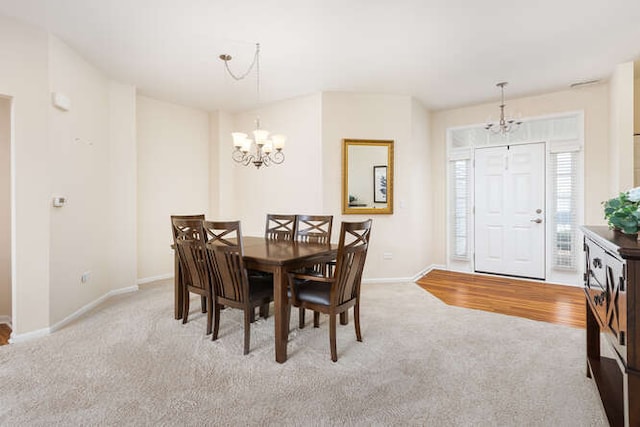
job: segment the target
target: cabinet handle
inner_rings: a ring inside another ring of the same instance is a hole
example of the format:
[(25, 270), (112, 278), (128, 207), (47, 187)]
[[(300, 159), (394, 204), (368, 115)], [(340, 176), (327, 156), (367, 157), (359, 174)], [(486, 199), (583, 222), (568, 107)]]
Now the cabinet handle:
[(598, 295), (594, 296), (594, 303), (601, 306), (605, 304), (604, 303), (606, 298), (606, 292), (603, 291), (600, 295)]
[(593, 264), (595, 268), (602, 268), (602, 260), (599, 258), (594, 258), (593, 260)]

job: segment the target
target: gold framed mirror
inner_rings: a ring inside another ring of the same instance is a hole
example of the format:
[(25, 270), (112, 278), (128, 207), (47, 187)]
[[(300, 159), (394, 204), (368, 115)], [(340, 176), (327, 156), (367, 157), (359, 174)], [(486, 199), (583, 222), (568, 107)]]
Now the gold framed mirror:
[(342, 192), (342, 214), (393, 214), (393, 178), (394, 174), (393, 149), (393, 140), (375, 140), (343, 139)]

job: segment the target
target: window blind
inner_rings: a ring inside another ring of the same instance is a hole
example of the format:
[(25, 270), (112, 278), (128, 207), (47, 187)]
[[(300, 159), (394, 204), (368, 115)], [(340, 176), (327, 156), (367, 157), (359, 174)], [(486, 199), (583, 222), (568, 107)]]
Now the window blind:
[(557, 152), (551, 154), (551, 177), (553, 181), (552, 190), (552, 206), (550, 212), (552, 216), (552, 265), (558, 269), (575, 270), (577, 266), (577, 214), (577, 151)]
[(452, 249), (451, 253), (454, 258), (464, 259), (468, 259), (469, 253), (468, 247), (469, 201), (470, 159), (451, 160), (450, 165), (451, 176), (449, 181), (452, 183), (451, 200), (451, 243)]

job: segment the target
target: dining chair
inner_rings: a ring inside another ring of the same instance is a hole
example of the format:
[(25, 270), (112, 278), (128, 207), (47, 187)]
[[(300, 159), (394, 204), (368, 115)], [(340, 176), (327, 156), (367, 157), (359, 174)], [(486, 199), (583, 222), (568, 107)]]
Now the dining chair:
[(294, 241), (296, 234), (296, 215), (271, 214), (267, 214), (266, 218), (265, 233), (265, 238), (272, 240), (279, 240)]
[(182, 275), (183, 291), (183, 324), (187, 323), (188, 319), (190, 302), (190, 293), (195, 293), (205, 298), (207, 306), (206, 308), (207, 316), (207, 335), (212, 332), (213, 297), (211, 276), (208, 269), (206, 253), (203, 241), (204, 232), (201, 219), (173, 219), (172, 223), (176, 232), (175, 239), (175, 245), (178, 252)]
[[(192, 215), (171, 215), (171, 225), (173, 240), (173, 244), (172, 248), (176, 251), (176, 261), (174, 267), (174, 274), (175, 280), (178, 280), (181, 284), (183, 280), (181, 279), (182, 272), (180, 266), (179, 256), (176, 245), (176, 240), (178, 235), (178, 231), (174, 224), (174, 220), (185, 220), (189, 219), (204, 220), (206, 215), (202, 214), (194, 214)], [(203, 313), (206, 312), (206, 298), (201, 296), (201, 308)]]
[(296, 215), (295, 227), (296, 239), (300, 241), (315, 243), (329, 243), (331, 238), (333, 215)]
[[(205, 247), (207, 252), (208, 265), (213, 277), (214, 297), (214, 324), (212, 340), (216, 340), (218, 336), (220, 317), (220, 311), (222, 306), (240, 309), (244, 311), (244, 355), (248, 354), (250, 346), (250, 332), (251, 314), (257, 307), (267, 305), (273, 300), (273, 283), (271, 277), (257, 277), (249, 276), (243, 260), (244, 254), (240, 221), (203, 221)], [(268, 316), (268, 311), (264, 316)]]
[[(326, 244), (330, 243), (333, 217), (332, 215), (296, 215), (296, 240), (303, 242)], [(330, 274), (326, 269), (336, 265), (333, 261), (329, 263), (323, 262), (305, 268), (305, 274), (322, 275)], [(305, 325), (305, 309), (299, 306), (299, 328), (302, 329)], [(314, 327), (319, 327), (319, 313), (314, 311)]]
[[(296, 215), (274, 214), (266, 214), (265, 235), (265, 239), (279, 241), (292, 241), (295, 239), (296, 227)], [(250, 278), (259, 279), (267, 279), (273, 281), (273, 274), (268, 272), (249, 270), (248, 274)], [(268, 310), (268, 305), (260, 308), (260, 315), (264, 316)], [(255, 317), (254, 313), (251, 317), (252, 321)]]
[(336, 335), (336, 316), (347, 311), (353, 307), (355, 330), (357, 341), (362, 341), (360, 325), (360, 285), (369, 243), (372, 219), (360, 222), (342, 222), (336, 260), (336, 265), (332, 275), (317, 276), (296, 272), (289, 273), (290, 293), (290, 304), (296, 307), (301, 307), (329, 315), (330, 325), (330, 348), (332, 361), (337, 362)]

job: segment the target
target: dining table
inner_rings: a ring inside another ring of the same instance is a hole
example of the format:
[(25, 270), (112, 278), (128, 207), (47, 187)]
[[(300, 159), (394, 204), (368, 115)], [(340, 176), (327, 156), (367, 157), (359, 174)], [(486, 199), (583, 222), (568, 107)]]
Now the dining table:
[[(329, 243), (312, 243), (293, 240), (273, 240), (263, 237), (243, 236), (243, 260), (247, 269), (271, 273), (273, 274), (274, 298), (274, 322), (275, 360), (280, 363), (284, 363), (287, 359), (287, 346), (289, 329), (287, 312), (288, 308), (288, 272), (334, 259), (337, 252), (337, 245)], [(175, 258), (175, 276), (174, 280), (175, 294), (175, 301), (174, 314), (176, 319), (182, 318), (182, 302), (183, 296), (181, 275), (179, 261), (176, 253)]]

